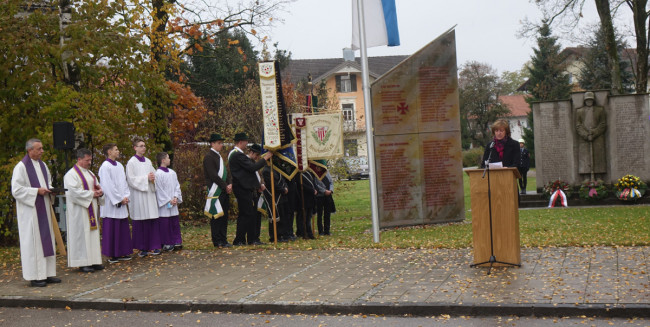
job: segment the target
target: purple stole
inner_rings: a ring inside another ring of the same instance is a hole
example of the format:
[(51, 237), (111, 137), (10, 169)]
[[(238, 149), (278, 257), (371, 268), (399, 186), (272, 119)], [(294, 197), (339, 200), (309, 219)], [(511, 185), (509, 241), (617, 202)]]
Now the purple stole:
[[(90, 225), (90, 230), (96, 230), (97, 228), (97, 224), (96, 219), (93, 208), (93, 204), (91, 200), (90, 206), (89, 204), (88, 210)], [(87, 182), (83, 174), (80, 170), (76, 164), (75, 164), (73, 168), (77, 173), (80, 177), (83, 183), (84, 190), (90, 190)], [(94, 183), (93, 184), (93, 190), (96, 182), (95, 176), (91, 173), (92, 174)]]
[[(39, 232), (43, 249), (44, 257), (54, 256), (54, 252), (48, 218), (44, 198), (42, 195), (37, 195), (35, 203), (39, 228)], [(39, 188), (41, 187), (33, 164), (31, 158), (26, 154), (22, 161), (26, 168), (27, 175), (30, 182), (30, 186), (34, 188)], [(46, 187), (49, 188), (47, 171), (43, 162), (39, 160), (40, 167), (46, 184)]]
[(161, 167), (163, 166), (159, 167), (158, 168), (158, 169), (164, 171), (162, 172), (168, 173), (169, 171), (170, 170), (166, 167)]

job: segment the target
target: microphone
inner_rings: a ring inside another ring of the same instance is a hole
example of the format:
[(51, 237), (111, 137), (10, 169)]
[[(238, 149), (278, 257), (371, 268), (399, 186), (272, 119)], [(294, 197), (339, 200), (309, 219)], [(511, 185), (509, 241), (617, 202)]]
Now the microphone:
[(490, 146), (490, 150), (491, 149), (494, 147), (495, 143), (493, 140), (490, 144), (489, 148)]

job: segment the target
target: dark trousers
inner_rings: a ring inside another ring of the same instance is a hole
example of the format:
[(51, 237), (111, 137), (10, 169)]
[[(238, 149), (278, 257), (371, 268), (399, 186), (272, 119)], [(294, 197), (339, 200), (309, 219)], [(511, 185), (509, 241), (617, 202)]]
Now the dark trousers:
[(210, 219), (211, 233), (212, 242), (214, 246), (222, 245), (227, 243), (227, 234), (228, 214), (230, 203), (230, 196), (226, 193), (222, 193), (219, 197), (219, 201), (222, 207), (224, 214), (222, 217), (215, 219)]
[[(287, 237), (286, 232), (286, 227), (284, 226), (288, 218), (285, 217), (286, 209), (284, 205), (278, 205), (276, 208), (276, 217), (277, 235), (278, 239), (283, 239)], [(269, 241), (272, 242), (274, 241), (274, 230), (272, 218), (272, 208), (269, 208), (268, 225), (269, 237)]]
[[(260, 194), (258, 194), (254, 197), (255, 209), (255, 217), (253, 221), (253, 225), (252, 242), (261, 242), (260, 237), (261, 232), (262, 214), (257, 209), (257, 204), (259, 200)], [(249, 245), (251, 242), (249, 238), (249, 240)]]
[(233, 193), (234, 193), (238, 203), (239, 214), (237, 219), (236, 236), (232, 244), (245, 244), (255, 242), (255, 226), (254, 226), (257, 210), (254, 202), (255, 192), (254, 190), (249, 190), (233, 185)]
[(325, 196), (317, 198), (316, 210), (317, 212), (317, 226), (319, 234), (330, 234), (330, 222), (331, 212), (330, 207), (326, 202), (332, 199)]
[[(299, 209), (297, 219), (297, 235), (303, 237), (307, 237), (312, 238), (314, 237), (312, 229), (311, 220), (312, 220), (314, 207), (306, 205), (304, 211), (305, 215), (304, 217), (302, 209)], [(304, 232), (306, 227), (306, 233)]]
[(518, 182), (519, 182), (520, 192), (524, 192), (526, 190), (527, 182), (527, 173), (529, 169), (525, 168), (518, 167), (518, 171), (519, 171), (521, 175), (521, 180), (520, 178)]

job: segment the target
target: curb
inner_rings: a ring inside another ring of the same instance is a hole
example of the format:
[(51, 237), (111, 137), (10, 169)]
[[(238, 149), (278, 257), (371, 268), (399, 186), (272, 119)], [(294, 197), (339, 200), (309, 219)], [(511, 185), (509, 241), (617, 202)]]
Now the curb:
[(552, 317), (581, 316), (611, 318), (650, 318), (650, 304), (504, 304), (465, 304), (443, 303), (411, 303), (407, 304), (365, 303), (340, 304), (334, 303), (263, 303), (255, 302), (249, 303), (227, 302), (129, 301), (122, 301), (111, 299), (83, 300), (73, 300), (62, 298), (52, 298), (48, 299), (23, 297), (0, 297), (0, 307), (35, 307), (60, 309), (68, 307), (72, 309), (153, 311), (174, 312), (194, 311), (215, 312), (226, 312), (250, 314), (262, 313), (273, 314), (325, 314), (336, 315), (357, 314), (387, 316), (435, 316), (444, 314), (454, 316), (519, 316)]

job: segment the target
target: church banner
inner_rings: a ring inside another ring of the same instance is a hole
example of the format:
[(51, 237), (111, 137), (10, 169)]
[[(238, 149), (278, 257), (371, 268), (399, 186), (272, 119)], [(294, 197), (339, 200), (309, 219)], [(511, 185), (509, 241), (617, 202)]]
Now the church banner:
[(342, 120), (342, 114), (339, 112), (335, 113), (323, 114), (305, 116), (306, 120), (303, 131), (306, 135), (307, 140), (306, 155), (309, 160), (338, 158), (343, 156), (343, 143)]
[(291, 145), (293, 138), (287, 119), (282, 91), (279, 67), (278, 62), (272, 61), (270, 62), (259, 62), (258, 65), (260, 77), (260, 81), (261, 97), (263, 113), (264, 141), (263, 148), (273, 151), (286, 148)]

